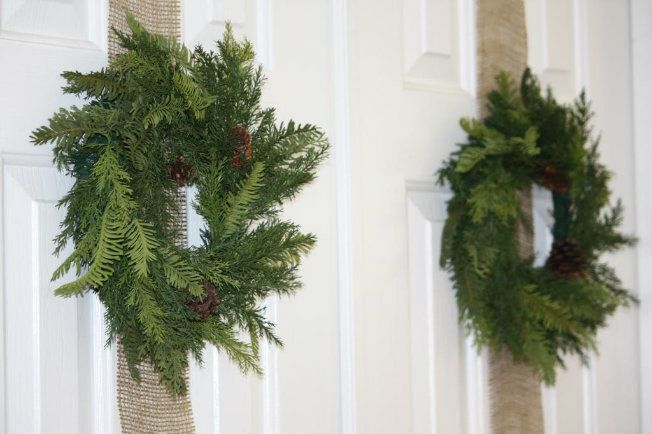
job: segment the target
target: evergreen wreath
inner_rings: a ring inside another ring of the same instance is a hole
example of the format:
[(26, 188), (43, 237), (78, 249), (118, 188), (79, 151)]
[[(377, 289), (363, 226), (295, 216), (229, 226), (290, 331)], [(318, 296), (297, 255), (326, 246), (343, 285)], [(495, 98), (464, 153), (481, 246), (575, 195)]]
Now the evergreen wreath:
[[(451, 272), (461, 321), (474, 336), (477, 345), (499, 350), (503, 346), (510, 351), (515, 361), (529, 363), (545, 383), (555, 383), (555, 366), (563, 366), (563, 354), (576, 353), (586, 364), (588, 351), (596, 348), (595, 334), (617, 308), (636, 300), (623, 286), (612, 267), (600, 260), (600, 254), (634, 244), (634, 239), (619, 232), (623, 210), (620, 200), (611, 207), (608, 183), (610, 172), (599, 162), (598, 139), (593, 138), (590, 123), (592, 112), (583, 92), (573, 104), (563, 106), (555, 100), (550, 90), (544, 95), (536, 78), (527, 69), (523, 75), (519, 92), (514, 81), (504, 72), (497, 77), (497, 88), (488, 95), (489, 116), (484, 120), (462, 119), (461, 125), (468, 135), (468, 143), (461, 144), (438, 172), (438, 182), (442, 185), (448, 182), (453, 194), (448, 203), (448, 216), (443, 230), (440, 265)], [(544, 267), (534, 267), (534, 258), (520, 258), (517, 232), (520, 226), (531, 232), (533, 228), (519, 206), (519, 192), (530, 189), (533, 183), (550, 190), (553, 198), (553, 246)]]
[[(54, 281), (74, 268), (78, 278), (55, 289), (58, 296), (74, 296), (93, 291), (106, 307), (107, 345), (121, 339), (133, 378), (140, 379), (136, 364), (145, 359), (153, 364), (170, 393), (176, 396), (188, 391), (183, 375), (190, 352), (199, 362), (206, 342), (226, 353), (242, 370), (259, 372), (259, 339), (281, 344), (260, 302), (271, 294), (291, 294), (301, 286), (297, 273), (301, 258), (315, 244), (315, 236), (302, 233), (297, 225), (280, 217), (283, 202), (293, 198), (303, 186), (314, 179), (317, 166), (326, 156), (329, 143), (321, 130), (312, 125), (276, 124), (274, 109), (260, 108), (262, 69), (254, 65), (254, 52), (249, 41), (237, 42), (229, 25), (215, 52), (196, 47), (192, 52), (172, 39), (148, 33), (130, 14), (127, 18), (131, 34), (115, 31), (126, 52), (116, 57), (108, 67), (92, 73), (64, 72), (65, 92), (87, 99), (85, 106), (58, 110), (46, 125), (33, 132), (33, 142), (38, 145), (54, 142), (54, 160), (60, 170), (75, 178), (74, 185), (58, 205), (68, 208), (55, 242), (58, 255), (72, 239), (74, 250), (53, 274)], [(195, 185), (198, 193), (193, 206), (205, 220), (200, 247), (182, 248), (174, 245), (181, 229), (175, 223), (177, 189)]]

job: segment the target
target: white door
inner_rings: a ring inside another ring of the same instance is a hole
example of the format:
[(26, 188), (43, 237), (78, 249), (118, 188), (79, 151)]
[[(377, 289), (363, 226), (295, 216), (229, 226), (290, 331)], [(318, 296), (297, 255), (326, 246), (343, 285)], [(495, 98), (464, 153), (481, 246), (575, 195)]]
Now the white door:
[[(439, 239), (445, 215), (446, 191), (433, 187), (433, 173), (463, 137), (457, 122), (460, 116), (475, 114), (473, 0), (358, 0), (349, 2), (350, 105), (353, 273), (356, 350), (357, 433), (371, 434), (409, 433), (424, 434), (488, 433), (485, 364), (469, 346), (456, 323), (455, 301), (446, 276), (438, 267)], [(626, 209), (625, 230), (635, 232), (634, 145), (632, 135), (632, 88), (630, 64), (630, 6), (628, 0), (525, 0), (529, 38), (529, 63), (562, 100), (572, 99), (585, 86), (594, 104), (596, 132), (602, 132), (602, 158), (616, 174), (611, 184), (615, 195), (622, 198)], [(594, 358), (591, 369), (583, 369), (575, 358), (567, 360), (568, 369), (560, 373), (557, 387), (543, 390), (546, 434), (641, 434), (641, 417), (652, 410), (641, 406), (637, 307), (619, 312), (599, 335), (600, 355)], [(625, 283), (636, 290), (635, 249), (611, 257)], [(546, 224), (548, 219), (546, 195), (536, 195), (537, 251), (547, 254)]]
[[(232, 21), (237, 33), (252, 39), (269, 78), (264, 94), (264, 103), (278, 107), (279, 117), (323, 125), (333, 142), (332, 155), (315, 182), (287, 208), (288, 215), (319, 236), (319, 243), (303, 267), (305, 288), (292, 299), (268, 300), (269, 312), (286, 344), (282, 351), (267, 347), (263, 352), (264, 378), (245, 377), (214, 351), (207, 351), (204, 368), (192, 367), (191, 391), (198, 434), (488, 434), (484, 360), (473, 351), (457, 324), (457, 312), (448, 280), (438, 267), (438, 240), (445, 214), (446, 191), (433, 188), (433, 173), (462, 135), (456, 120), (476, 111), (473, 0), (186, 0), (183, 4), (184, 42), (208, 44), (220, 36), (226, 19)], [(55, 265), (51, 243), (62, 214), (53, 206), (69, 185), (51, 166), (48, 149), (31, 147), (28, 134), (56, 109), (76, 102), (60, 95), (61, 70), (92, 70), (106, 64), (106, 0), (0, 0), (0, 130), (2, 211), (0, 341), (0, 434), (118, 434), (119, 428), (115, 406), (112, 351), (105, 350), (101, 307), (94, 298), (55, 299), (48, 276)], [(612, 185), (628, 210), (626, 228), (633, 230), (634, 189), (629, 44), (629, 5), (627, 0), (527, 0), (531, 66), (565, 98), (571, 98), (584, 85), (595, 103), (597, 128), (603, 132), (603, 157), (617, 174)], [(545, 390), (546, 434), (640, 434), (640, 414), (636, 308), (618, 314), (600, 336), (601, 354), (587, 371), (571, 360), (556, 389)], [(634, 250), (613, 257), (625, 282), (635, 287)], [(545, 250), (545, 196), (537, 202), (538, 248)], [(199, 223), (190, 216), (191, 232)]]
[[(30, 131), (45, 122), (55, 109), (78, 102), (60, 94), (62, 70), (90, 71), (106, 64), (107, 1), (103, 0), (60, 1), (1, 0), (0, 9), (0, 139), (2, 155), (2, 293), (0, 359), (0, 432), (10, 434), (104, 434), (120, 432), (115, 403), (114, 351), (105, 350), (102, 309), (95, 298), (62, 299), (54, 297), (49, 277), (58, 260), (51, 255), (52, 243), (63, 213), (54, 206), (71, 184), (52, 168), (49, 147), (35, 148), (29, 142)], [(273, 347), (263, 349), (264, 378), (242, 377), (234, 366), (211, 350), (206, 352), (204, 368), (192, 366), (191, 391), (198, 433), (332, 433), (340, 431), (340, 316), (338, 283), (336, 163), (332, 158), (322, 169), (318, 180), (286, 212), (308, 231), (319, 233), (320, 243), (303, 267), (305, 290), (296, 299), (268, 301), (270, 317), (277, 320), (287, 348), (281, 353)], [(336, 120), (344, 117), (336, 109), (336, 97), (333, 25), (334, 4), (327, 0), (273, 2), (269, 0), (218, 0), (199, 2), (183, 2), (183, 41), (192, 47), (198, 42), (210, 47), (222, 34), (226, 20), (231, 21), (237, 34), (252, 39), (269, 79), (264, 102), (277, 107), (279, 117), (318, 124), (334, 135)], [(199, 230), (196, 216), (190, 216), (190, 232)]]

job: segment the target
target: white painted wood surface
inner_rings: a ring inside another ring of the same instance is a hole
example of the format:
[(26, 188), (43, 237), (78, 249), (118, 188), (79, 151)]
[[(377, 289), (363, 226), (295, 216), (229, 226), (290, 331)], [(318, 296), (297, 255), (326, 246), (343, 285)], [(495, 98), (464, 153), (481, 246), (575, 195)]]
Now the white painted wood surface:
[[(457, 118), (476, 113), (473, 0), (213, 0), (183, 3), (184, 42), (210, 46), (230, 19), (238, 35), (251, 37), (268, 77), (264, 103), (278, 107), (279, 117), (322, 124), (333, 141), (333, 150), (317, 181), (287, 207), (287, 215), (318, 235), (320, 242), (303, 267), (305, 287), (294, 299), (268, 300), (268, 312), (286, 343), (285, 349), (263, 348), (264, 378), (244, 377), (212, 348), (206, 352), (204, 367), (193, 366), (191, 391), (198, 434), (489, 434), (485, 361), (460, 330), (451, 285), (438, 266), (439, 235), (445, 216), (446, 191), (434, 189), (432, 173), (463, 136)], [(106, 0), (0, 0), (0, 189), (2, 193), (0, 355), (0, 434), (117, 434), (119, 429), (115, 406), (113, 352), (104, 348), (103, 308), (94, 298), (55, 299), (48, 277), (55, 264), (50, 243), (62, 214), (53, 205), (70, 184), (51, 167), (48, 148), (32, 148), (27, 137), (57, 108), (77, 102), (60, 94), (62, 69), (92, 70), (106, 63)], [(648, 98), (637, 93), (649, 90), (651, 11), (644, 0), (610, 0), (526, 0), (531, 67), (567, 101), (585, 86), (595, 104), (597, 129), (603, 132), (603, 158), (617, 174), (612, 186), (627, 208), (626, 229), (634, 231), (634, 212), (642, 242), (639, 250), (616, 255), (611, 258), (628, 286), (647, 288), (650, 255), (645, 222), (652, 213), (646, 194), (648, 152), (645, 132)], [(643, 306), (620, 312), (600, 335), (601, 351), (588, 369), (571, 358), (556, 387), (543, 390), (547, 434), (638, 434), (652, 430), (652, 400), (649, 289), (641, 290)], [(538, 191), (535, 196), (536, 245), (542, 262), (551, 238), (547, 234), (549, 197)], [(190, 215), (191, 243), (197, 242), (198, 217)]]
[(652, 368), (652, 298), (652, 227), (649, 223), (652, 212), (652, 197), (649, 192), (652, 184), (652, 173), (649, 168), (652, 157), (652, 140), (648, 130), (652, 116), (652, 48), (652, 2), (645, 0), (632, 0), (630, 8), (633, 105), (633, 121), (635, 172), (636, 228), (639, 239), (637, 263), (637, 282), (639, 289), (640, 307), (639, 322), (640, 356), (639, 370), (641, 377), (640, 381), (641, 399), (640, 405), (641, 415), (641, 433), (652, 433)]
[(446, 202), (451, 196), (446, 192), (435, 188), (430, 182), (410, 182), (407, 186), (407, 196), (409, 295), (412, 419), (412, 433), (457, 433), (484, 434), (488, 433), (486, 357), (482, 357), (474, 347), (471, 338), (466, 337), (457, 320), (457, 309), (454, 294), (446, 272), (440, 269), (438, 248), (446, 215)]

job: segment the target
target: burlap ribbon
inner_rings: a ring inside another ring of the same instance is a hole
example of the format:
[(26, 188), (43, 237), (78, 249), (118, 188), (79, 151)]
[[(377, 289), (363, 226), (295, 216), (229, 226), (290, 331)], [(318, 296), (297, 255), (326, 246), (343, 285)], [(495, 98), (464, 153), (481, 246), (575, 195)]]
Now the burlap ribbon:
[[(139, 384), (131, 377), (123, 349), (119, 342), (118, 347), (117, 374), (118, 407), (123, 434), (195, 434), (192, 410), (188, 395), (177, 398), (172, 397), (160, 382), (158, 373), (149, 361), (143, 361), (138, 365), (141, 379)], [(150, 31), (180, 39), (181, 17), (179, 0), (109, 0), (109, 26), (128, 33), (125, 17), (125, 11), (130, 11), (142, 25)], [(179, 236), (176, 240), (177, 245), (185, 246), (187, 242), (186, 199), (185, 189), (179, 189), (175, 194), (175, 218), (173, 224), (178, 230)], [(109, 61), (113, 59), (120, 51), (117, 38), (113, 32), (109, 29), (108, 42)], [(188, 383), (189, 376), (187, 368), (184, 377)]]
[(136, 18), (148, 31), (159, 34), (163, 34), (174, 38), (179, 39), (181, 35), (181, 21), (180, 0), (109, 0), (109, 13), (108, 22), (109, 26), (108, 41), (108, 49), (109, 61), (121, 52), (122, 48), (119, 46), (117, 37), (113, 31), (111, 31), (111, 27), (124, 32), (129, 32), (125, 17), (125, 12), (130, 11)]
[[(486, 94), (495, 87), (495, 76), (502, 70), (509, 72), (514, 78), (518, 79), (527, 65), (527, 38), (524, 0), (477, 0), (478, 94), (480, 98), (480, 113), (482, 117), (487, 115)], [(544, 429), (540, 383), (531, 366), (514, 362), (510, 353), (505, 350), (490, 353), (489, 362), (490, 411), (492, 434), (544, 434)], [(531, 223), (520, 226), (518, 232), (519, 250), (522, 257), (530, 257), (533, 253), (533, 236), (531, 231), (532, 211), (532, 199), (530, 189), (519, 193), (521, 207)]]

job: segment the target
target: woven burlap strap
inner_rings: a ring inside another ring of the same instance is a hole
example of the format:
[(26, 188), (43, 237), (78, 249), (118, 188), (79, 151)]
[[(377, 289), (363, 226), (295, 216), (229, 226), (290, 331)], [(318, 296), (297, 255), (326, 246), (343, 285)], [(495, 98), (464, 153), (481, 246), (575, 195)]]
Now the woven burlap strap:
[[(123, 434), (195, 434), (191, 404), (188, 395), (177, 397), (172, 397), (161, 383), (157, 372), (149, 361), (143, 361), (138, 366), (140, 374), (140, 383), (136, 382), (131, 376), (122, 346), (118, 345), (117, 374), (118, 406)], [(175, 192), (175, 218), (171, 224), (178, 230), (179, 238), (175, 241), (182, 246), (187, 243), (186, 190), (182, 188)], [(183, 376), (189, 385), (189, 375), (187, 367)]]
[[(176, 434), (195, 434), (194, 425), (190, 403), (188, 397), (173, 398), (159, 381), (159, 375), (150, 362), (141, 362), (138, 366), (141, 379), (140, 383), (135, 382), (129, 372), (122, 345), (118, 346), (117, 372), (118, 402), (122, 432), (126, 434), (151, 434), (155, 433)], [(188, 373), (186, 369), (185, 378), (188, 382)]]
[[(174, 399), (160, 382), (158, 374), (149, 361), (142, 361), (138, 367), (141, 378), (139, 384), (131, 377), (123, 349), (119, 342), (118, 347), (117, 374), (118, 407), (123, 434), (191, 434), (195, 432), (191, 406), (188, 395)], [(128, 9), (142, 25), (150, 31), (176, 38), (180, 38), (181, 18), (179, 0), (109, 0), (109, 28), (113, 27), (124, 32), (129, 32), (124, 15)], [(176, 241), (177, 245), (185, 246), (187, 242), (186, 207), (186, 196), (185, 189), (179, 189), (175, 194), (175, 218), (173, 224), (178, 230), (179, 236)], [(109, 29), (108, 42), (108, 52), (110, 61), (121, 51), (115, 34)], [(187, 367), (184, 376), (187, 383), (189, 377)]]
[(109, 0), (109, 13), (108, 22), (109, 26), (108, 41), (108, 52), (110, 61), (116, 55), (120, 53), (122, 49), (119, 45), (117, 37), (109, 28), (113, 27), (128, 34), (129, 29), (126, 22), (125, 15), (125, 11), (130, 11), (143, 26), (151, 32), (165, 35), (176, 38), (180, 38), (181, 32), (181, 23), (180, 0)]
[[(495, 87), (495, 77), (501, 70), (505, 70), (518, 79), (527, 65), (527, 38), (524, 0), (477, 0), (477, 7), (478, 91), (481, 117), (487, 116), (486, 94)], [(492, 434), (544, 434), (543, 415), (540, 384), (532, 368), (527, 365), (514, 362), (510, 353), (505, 350), (491, 352), (489, 359), (489, 373), (491, 430)], [(531, 231), (532, 211), (532, 199), (530, 189), (519, 192), (521, 207), (530, 222), (520, 226), (518, 231), (519, 251), (522, 257), (527, 257), (533, 254), (533, 236)]]

